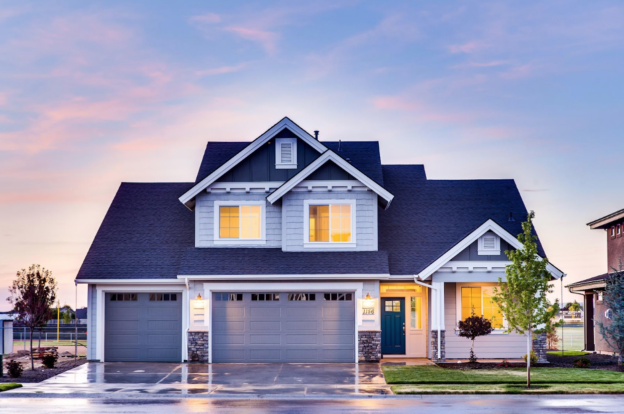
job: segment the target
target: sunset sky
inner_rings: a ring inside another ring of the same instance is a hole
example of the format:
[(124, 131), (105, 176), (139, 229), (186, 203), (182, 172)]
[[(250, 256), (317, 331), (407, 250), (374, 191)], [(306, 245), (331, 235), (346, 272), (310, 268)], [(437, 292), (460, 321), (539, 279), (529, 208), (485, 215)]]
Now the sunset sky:
[[(429, 1), (272, 1), (244, 2), (232, 1), (0, 1), (0, 310), (8, 310), (7, 289), (17, 270), (36, 262), (52, 270), (59, 281), (61, 302), (74, 306), (74, 278), (120, 182), (193, 181), (207, 140), (251, 140), (286, 115), (309, 131), (320, 130), (321, 140), (379, 140), (384, 163), (424, 163), (429, 179), (514, 178), (529, 209), (536, 210), (536, 226), (550, 260), (569, 275), (567, 283), (606, 272), (606, 237), (602, 231), (590, 231), (585, 223), (624, 207), (622, 180), (624, 172), (624, 1), (475, 2)], [(81, 287), (78, 304), (83, 307), (87, 300)]]

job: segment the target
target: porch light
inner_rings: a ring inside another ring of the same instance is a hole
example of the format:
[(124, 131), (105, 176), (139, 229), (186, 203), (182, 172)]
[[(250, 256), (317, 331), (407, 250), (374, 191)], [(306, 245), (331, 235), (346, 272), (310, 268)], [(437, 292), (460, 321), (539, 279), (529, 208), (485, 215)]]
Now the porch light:
[(196, 298), (193, 302), (193, 307), (196, 309), (203, 309), (205, 306), (205, 302), (202, 297), (201, 294), (198, 293), (197, 297)]
[(375, 301), (372, 297), (371, 299), (369, 292), (366, 296), (362, 303), (363, 315), (374, 315)]
[(199, 292), (196, 298), (196, 300), (202, 300), (201, 294)]

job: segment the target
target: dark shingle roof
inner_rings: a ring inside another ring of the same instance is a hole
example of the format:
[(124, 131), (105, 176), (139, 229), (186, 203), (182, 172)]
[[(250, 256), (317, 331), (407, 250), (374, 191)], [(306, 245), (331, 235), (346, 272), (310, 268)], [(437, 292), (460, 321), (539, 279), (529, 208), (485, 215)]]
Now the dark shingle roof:
[[(353, 141), (338, 143), (321, 141), (325, 146), (344, 158), (349, 158), (351, 164), (379, 184), (383, 186), (383, 176), (381, 168), (381, 162), (378, 142), (366, 141), (355, 142)], [(202, 180), (251, 143), (249, 142), (208, 142), (196, 179), (196, 183)]]
[(77, 279), (155, 279), (176, 277), (181, 254), (185, 248), (194, 246), (194, 214), (178, 201), (178, 197), (190, 188), (194, 183), (122, 183), (102, 223), (78, 273)]
[(354, 252), (284, 252), (278, 248), (201, 248), (190, 248), (185, 250), (179, 271), (179, 275), (273, 275), (308, 274), (389, 274), (389, 270), (387, 253), (383, 251)]
[(567, 287), (577, 287), (588, 284), (593, 284), (591, 283), (603, 281), (609, 278), (612, 274), (610, 273), (606, 273), (604, 274), (603, 274), (586, 279), (576, 282), (566, 286)]
[[(396, 196), (391, 206), (387, 211), (379, 211), (379, 249), (389, 253), (391, 275), (416, 275), (490, 218), (515, 236), (522, 232), (521, 223), (527, 218), (527, 211), (516, 186), (514, 180), (425, 180), (423, 167), (419, 165), (383, 165), (385, 188)], [(508, 221), (511, 212), (516, 221)], [(539, 245), (540, 253), (544, 253)]]

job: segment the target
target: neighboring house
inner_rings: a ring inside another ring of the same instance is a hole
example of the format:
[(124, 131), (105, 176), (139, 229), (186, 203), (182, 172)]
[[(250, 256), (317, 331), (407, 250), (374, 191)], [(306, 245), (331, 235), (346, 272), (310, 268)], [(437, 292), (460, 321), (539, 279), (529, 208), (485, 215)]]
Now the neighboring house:
[[(103, 361), (313, 362), (344, 362), (373, 361), (389, 357), (467, 358), (471, 342), (456, 333), (457, 322), (474, 311), (494, 320), (495, 333), (476, 342), (476, 353), (485, 358), (518, 358), (526, 353), (526, 337), (502, 332), (506, 324), (490, 297), (499, 277), (504, 278), (508, 260), (503, 251), (522, 247), (516, 238), (528, 214), (514, 180), (427, 180), (423, 165), (384, 165), (381, 161), (378, 142), (325, 142), (308, 133), (286, 117), (252, 142), (208, 142), (195, 183), (122, 183), (77, 276), (77, 283), (88, 283), (88, 359)], [(548, 269), (557, 279), (562, 273), (550, 264)], [(546, 257), (540, 243), (539, 254)]]
[[(61, 312), (65, 312), (69, 310), (72, 315), (72, 321), (68, 324), (64, 323), (61, 317), (60, 325), (69, 325), (73, 326), (75, 321), (73, 317), (76, 313), (78, 318), (77, 325), (87, 325), (87, 308), (79, 308), (75, 313), (71, 308), (67, 307), (61, 308)], [(57, 326), (57, 322), (58, 322), (56, 318), (50, 319), (46, 324), (52, 326)], [(55, 318), (57, 313), (54, 313)]]
[(596, 276), (571, 284), (567, 286), (570, 292), (584, 295), (584, 326), (585, 350), (612, 353), (613, 349), (609, 346), (599, 332), (599, 328), (593, 322), (597, 320), (609, 324), (611, 310), (606, 308), (603, 303), (603, 295), (607, 278), (616, 270), (620, 270), (624, 261), (624, 209), (623, 209), (586, 224), (593, 230), (597, 229), (604, 230), (607, 238), (607, 273)]

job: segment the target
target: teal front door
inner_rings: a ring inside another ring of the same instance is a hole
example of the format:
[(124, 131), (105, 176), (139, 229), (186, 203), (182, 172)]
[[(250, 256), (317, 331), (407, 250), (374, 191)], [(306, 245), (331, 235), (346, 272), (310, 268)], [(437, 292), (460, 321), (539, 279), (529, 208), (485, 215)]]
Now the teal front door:
[(381, 298), (381, 323), (382, 335), (381, 346), (382, 354), (405, 354), (405, 302), (404, 298)]

